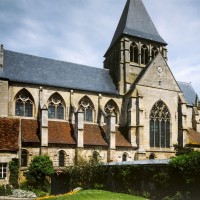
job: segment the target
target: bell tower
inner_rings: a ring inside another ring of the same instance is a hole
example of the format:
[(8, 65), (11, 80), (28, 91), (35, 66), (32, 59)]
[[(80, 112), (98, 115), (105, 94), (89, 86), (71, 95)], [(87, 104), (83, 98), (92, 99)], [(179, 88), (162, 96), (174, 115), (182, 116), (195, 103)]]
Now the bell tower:
[(146, 67), (155, 57), (159, 52), (167, 61), (167, 51), (166, 47), (167, 43), (162, 39), (152, 21), (142, 1), (143, 0), (127, 0), (126, 4), (117, 27), (110, 45), (107, 51), (104, 56), (105, 57), (104, 64), (104, 68), (109, 69), (110, 74), (120, 94), (123, 95), (128, 91), (144, 67)]

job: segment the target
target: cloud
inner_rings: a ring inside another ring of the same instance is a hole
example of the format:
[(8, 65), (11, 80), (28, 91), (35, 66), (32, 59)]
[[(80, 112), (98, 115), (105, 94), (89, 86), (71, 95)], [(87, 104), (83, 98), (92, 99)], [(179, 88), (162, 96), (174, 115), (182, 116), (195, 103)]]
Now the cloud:
[[(89, 65), (99, 67), (103, 67), (103, 56), (109, 46), (123, 9), (125, 4), (124, 0), (59, 0), (19, 0), (15, 1), (11, 0), (0, 0), (0, 43), (3, 43), (6, 49), (56, 59)], [(200, 1), (196, 0), (143, 0), (144, 3), (152, 19), (160, 34), (168, 44), (168, 62), (177, 80), (188, 82), (191, 81), (196, 91), (200, 94), (199, 65), (200, 39), (199, 35), (200, 31)]]

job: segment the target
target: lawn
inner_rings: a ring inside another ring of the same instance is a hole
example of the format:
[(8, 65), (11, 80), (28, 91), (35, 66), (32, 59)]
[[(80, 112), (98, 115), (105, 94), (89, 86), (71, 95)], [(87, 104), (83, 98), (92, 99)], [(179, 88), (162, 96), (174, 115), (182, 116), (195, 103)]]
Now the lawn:
[(83, 190), (73, 195), (57, 197), (51, 198), (47, 200), (145, 200), (145, 198), (132, 195), (125, 194), (119, 193), (115, 193), (106, 191), (98, 190)]

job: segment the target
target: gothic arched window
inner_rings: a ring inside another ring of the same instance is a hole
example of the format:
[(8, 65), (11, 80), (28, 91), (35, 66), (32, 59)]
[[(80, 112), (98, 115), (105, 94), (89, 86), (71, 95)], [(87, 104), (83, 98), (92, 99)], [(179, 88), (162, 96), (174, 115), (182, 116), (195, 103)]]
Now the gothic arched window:
[(87, 96), (85, 97), (84, 97), (80, 100), (79, 105), (79, 109), (82, 109), (84, 113), (84, 120), (88, 122), (92, 122), (93, 120), (93, 111), (94, 107), (92, 102)]
[(141, 50), (141, 64), (145, 64), (145, 66), (148, 62), (148, 49), (146, 45), (142, 45)]
[(20, 91), (17, 95), (15, 99), (15, 115), (18, 116), (32, 117), (33, 115), (33, 99), (31, 95), (27, 90), (24, 89)]
[(59, 167), (64, 167), (65, 165), (65, 153), (62, 149), (60, 152), (59, 150)]
[(114, 114), (116, 118), (116, 124), (118, 121), (118, 114), (119, 110), (117, 105), (114, 100), (110, 99), (112, 100), (109, 100), (106, 104), (104, 108), (104, 111), (108, 114), (106, 115)]
[(133, 62), (138, 63), (138, 54), (139, 50), (138, 52), (138, 46), (134, 43), (133, 42), (130, 46), (130, 61)]
[(62, 97), (58, 94), (56, 93), (54, 94), (49, 98), (48, 103), (48, 118), (53, 119), (64, 119), (64, 103)]
[(26, 150), (22, 150), (21, 155), (21, 165), (22, 167), (26, 167), (28, 164), (28, 152)]
[(169, 148), (170, 146), (170, 113), (165, 103), (161, 100), (159, 100), (159, 101), (155, 103), (151, 111), (150, 116), (150, 147), (156, 147)]
[(153, 47), (151, 51), (152, 59), (153, 60), (156, 56), (158, 53), (158, 52), (157, 48)]

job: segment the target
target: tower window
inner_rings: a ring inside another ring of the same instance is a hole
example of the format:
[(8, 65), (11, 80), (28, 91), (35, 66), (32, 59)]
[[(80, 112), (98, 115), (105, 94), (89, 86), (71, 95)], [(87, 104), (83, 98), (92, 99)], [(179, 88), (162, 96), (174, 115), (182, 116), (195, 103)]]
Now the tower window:
[(141, 50), (141, 64), (142, 64), (146, 65), (148, 62), (148, 49), (146, 45), (142, 45)]
[(49, 98), (48, 103), (48, 117), (51, 119), (64, 119), (64, 103), (62, 97), (58, 94), (56, 93), (54, 94)]
[(169, 148), (170, 146), (170, 114), (168, 109), (165, 103), (161, 100), (159, 100), (159, 101), (155, 103), (151, 111), (150, 116), (150, 147), (156, 147)]
[(32, 117), (33, 115), (33, 99), (28, 91), (24, 89), (25, 90), (20, 91), (16, 97), (15, 104), (15, 115), (18, 116)]
[(81, 99), (79, 103), (79, 109), (82, 109), (84, 113), (84, 120), (88, 122), (92, 122), (93, 120), (93, 111), (94, 107), (92, 102), (91, 101), (88, 97), (85, 97)]
[(138, 54), (139, 50), (138, 52), (138, 46), (134, 43), (133, 42), (130, 46), (130, 61), (133, 62), (138, 63)]
[(158, 52), (157, 48), (153, 47), (151, 51), (152, 59), (153, 60), (156, 56), (158, 53)]

